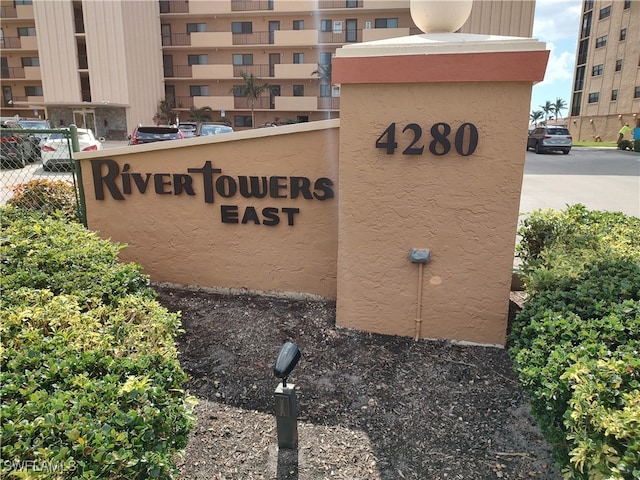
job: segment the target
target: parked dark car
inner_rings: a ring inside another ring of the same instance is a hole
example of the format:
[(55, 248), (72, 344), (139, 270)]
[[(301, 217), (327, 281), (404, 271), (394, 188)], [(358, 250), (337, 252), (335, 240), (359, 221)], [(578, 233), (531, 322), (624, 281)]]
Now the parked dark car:
[(196, 131), (198, 126), (198, 122), (179, 122), (178, 127), (182, 132), (185, 138), (188, 138), (196, 136)]
[(203, 122), (198, 125), (196, 136), (202, 136), (215, 135), (225, 133), (230, 133), (234, 131), (232, 127), (224, 123), (210, 122)]
[(180, 129), (176, 126), (141, 126), (136, 127), (133, 133), (129, 138), (129, 145), (135, 145), (170, 140), (183, 139), (184, 135)]
[[(25, 140), (26, 136), (15, 133), (15, 126), (2, 124), (0, 134), (0, 164), (1, 168), (22, 168), (27, 164), (33, 153), (33, 144), (29, 141)], [(10, 128), (14, 131), (9, 132)]]
[(536, 128), (528, 134), (527, 147), (527, 151), (532, 147), (537, 154), (552, 151), (560, 151), (564, 154), (568, 154), (572, 146), (572, 137), (568, 129), (563, 126), (545, 126)]

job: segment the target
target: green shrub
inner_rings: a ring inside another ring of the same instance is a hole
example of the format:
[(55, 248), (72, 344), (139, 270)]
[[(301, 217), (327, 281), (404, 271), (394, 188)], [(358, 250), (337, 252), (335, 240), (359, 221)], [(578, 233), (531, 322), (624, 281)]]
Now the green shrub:
[(2, 274), (0, 278), (0, 287), (3, 293), (2, 305), (13, 304), (12, 295), (20, 287), (51, 290), (55, 294), (71, 294), (77, 297), (83, 308), (90, 308), (101, 303), (111, 304), (115, 299), (130, 293), (142, 293), (151, 298), (154, 294), (147, 276), (141, 273), (141, 267), (133, 263), (125, 264), (118, 262), (118, 254), (123, 246), (102, 239), (78, 223), (70, 223), (40, 214), (22, 214), (9, 207), (5, 207), (0, 216), (1, 235), (0, 240), (0, 257), (2, 261)]
[[(640, 349), (640, 219), (618, 213), (587, 211), (583, 205), (574, 205), (562, 212), (550, 210), (532, 212), (525, 220), (519, 232), (521, 243), (516, 249), (523, 260), (522, 275), (529, 298), (513, 324), (509, 336), (510, 352), (523, 385), (530, 398), (533, 413), (547, 439), (553, 445), (555, 458), (566, 467), (568, 478), (640, 478), (627, 473), (618, 475), (617, 471), (638, 463), (639, 423), (628, 423), (625, 432), (617, 437), (605, 433), (611, 419), (624, 419), (638, 412), (634, 409), (640, 401), (640, 392), (637, 386), (638, 369), (627, 358), (637, 356)], [(600, 372), (597, 361), (603, 361), (609, 366), (625, 362), (632, 371), (629, 381), (617, 384), (615, 396), (620, 400), (612, 403), (605, 399), (612, 395), (608, 384), (597, 379), (595, 374), (582, 374), (587, 370)], [(607, 410), (595, 424), (590, 412), (583, 407), (588, 401)], [(585, 392), (598, 396), (590, 398)], [(623, 405), (631, 407), (630, 414)]]
[(112, 305), (85, 311), (75, 297), (64, 295), (54, 296), (50, 291), (21, 288), (16, 292), (14, 307), (1, 310), (2, 368), (0, 372), (0, 430), (2, 437), (2, 478), (26, 478), (24, 466), (53, 468), (49, 478), (124, 479), (171, 478), (175, 467), (171, 457), (186, 446), (188, 431), (194, 424), (187, 396), (181, 389), (186, 377), (178, 362), (173, 340), (179, 329), (178, 315), (169, 313), (155, 301), (139, 296), (129, 296), (119, 299)]
[(565, 425), (573, 448), (570, 453), (570, 468), (566, 471), (574, 476), (581, 475), (590, 478), (640, 478), (640, 357), (637, 350), (633, 352), (624, 352), (616, 358), (594, 359), (578, 362), (568, 368), (562, 379), (568, 382), (571, 392), (571, 397), (565, 419)]
[(14, 192), (12, 197), (7, 203), (16, 207), (29, 210), (40, 211), (51, 214), (56, 212), (63, 217), (72, 220), (78, 220), (78, 212), (75, 188), (72, 184), (64, 181), (51, 181), (43, 179), (36, 179), (13, 187)]

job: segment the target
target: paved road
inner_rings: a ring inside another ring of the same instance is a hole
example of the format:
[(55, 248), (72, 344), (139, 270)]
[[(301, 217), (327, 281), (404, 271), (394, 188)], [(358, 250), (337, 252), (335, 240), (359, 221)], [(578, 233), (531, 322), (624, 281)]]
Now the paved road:
[(563, 209), (566, 205), (580, 203), (593, 210), (620, 211), (628, 215), (640, 217), (640, 153), (608, 149), (599, 149), (575, 147), (569, 155), (552, 153), (538, 155), (532, 152), (527, 152), (520, 207), (520, 212), (527, 212), (541, 208)]

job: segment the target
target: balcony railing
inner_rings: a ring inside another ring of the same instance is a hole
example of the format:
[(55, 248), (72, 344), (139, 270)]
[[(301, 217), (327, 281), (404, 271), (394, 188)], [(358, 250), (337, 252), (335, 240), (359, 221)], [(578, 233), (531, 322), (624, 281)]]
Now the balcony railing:
[[(255, 98), (253, 108), (256, 109), (273, 109), (269, 97), (260, 97), (256, 99)], [(250, 110), (251, 106), (248, 98), (244, 97), (234, 97), (234, 109), (243, 109)]]
[(318, 9), (326, 9), (349, 8), (363, 8), (363, 0), (319, 0), (318, 5)]
[(20, 49), (21, 47), (21, 42), (20, 37), (3, 37), (0, 41), (0, 48), (5, 49)]
[(273, 0), (231, 0), (231, 11), (255, 11), (272, 10), (274, 9)]
[(241, 72), (244, 72), (248, 74), (252, 74), (256, 77), (268, 77), (272, 76), (270, 70), (270, 66), (267, 64), (258, 64), (254, 65), (234, 65), (233, 69), (233, 73), (234, 77), (241, 77)]
[(5, 19), (10, 18), (17, 18), (17, 9), (13, 6), (1, 6), (0, 9), (0, 17)]
[(264, 32), (256, 32), (244, 34), (245, 33), (234, 33), (232, 36), (232, 41), (233, 45), (254, 45), (273, 44), (273, 36), (271, 32), (266, 31)]
[(189, 5), (188, 1), (184, 0), (160, 0), (160, 14), (177, 13), (189, 13)]
[(25, 78), (25, 71), (24, 67), (2, 67), (0, 77), (4, 79), (20, 79)]
[(191, 46), (191, 41), (190, 34), (184, 33), (175, 33), (173, 34), (162, 34), (162, 46)]
[(336, 110), (340, 108), (340, 97), (318, 97), (318, 110)]
[(188, 65), (175, 65), (173, 66), (164, 66), (164, 74), (165, 78), (192, 78), (192, 66)]
[(177, 96), (175, 99), (175, 103), (174, 108), (184, 108), (189, 109), (193, 107), (193, 97), (189, 96)]
[(344, 30), (341, 32), (324, 32), (320, 31), (318, 37), (318, 42), (321, 44), (331, 44), (333, 43), (338, 44), (353, 43), (362, 41), (362, 29), (355, 30)]

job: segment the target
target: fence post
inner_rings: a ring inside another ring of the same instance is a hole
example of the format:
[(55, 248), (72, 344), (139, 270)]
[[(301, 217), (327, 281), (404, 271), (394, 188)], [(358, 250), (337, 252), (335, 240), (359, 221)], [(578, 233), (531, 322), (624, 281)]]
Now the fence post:
[[(81, 166), (80, 162), (72, 155), (72, 159), (74, 166), (74, 182), (76, 185), (76, 198), (81, 222), (87, 227), (86, 211), (84, 190), (82, 181)], [(69, 127), (72, 151), (75, 153), (80, 151), (77, 126), (72, 123)]]

